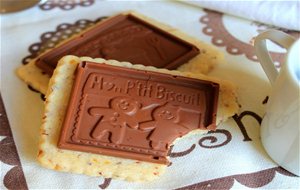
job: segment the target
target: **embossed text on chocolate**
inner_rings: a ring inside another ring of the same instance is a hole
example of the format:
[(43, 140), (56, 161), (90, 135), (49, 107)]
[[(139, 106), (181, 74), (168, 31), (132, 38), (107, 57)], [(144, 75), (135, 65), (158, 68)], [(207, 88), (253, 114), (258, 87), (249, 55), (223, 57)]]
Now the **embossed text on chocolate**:
[[(99, 74), (90, 74), (88, 81), (88, 85), (92, 91), (96, 90), (105, 92), (112, 91), (118, 94), (127, 95), (132, 94), (136, 96), (159, 99), (167, 101), (177, 102), (186, 104), (197, 105), (201, 105), (201, 99), (203, 99), (203, 94), (199, 93), (190, 94), (186, 93), (179, 92), (173, 89), (171, 89), (164, 85), (160, 83), (152, 84), (144, 83), (140, 80), (135, 80), (129, 79), (125, 81), (125, 86), (121, 81), (116, 81), (112, 82), (112, 81), (106, 78), (106, 76)], [(123, 80), (122, 78), (118, 80)]]

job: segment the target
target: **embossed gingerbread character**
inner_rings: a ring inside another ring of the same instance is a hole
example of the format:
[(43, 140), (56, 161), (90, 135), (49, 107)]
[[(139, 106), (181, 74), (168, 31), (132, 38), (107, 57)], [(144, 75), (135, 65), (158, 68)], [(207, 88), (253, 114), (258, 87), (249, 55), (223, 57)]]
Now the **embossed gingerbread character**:
[(108, 133), (109, 135), (109, 141), (116, 144), (120, 144), (123, 140), (126, 131), (126, 127), (134, 128), (138, 128), (138, 123), (132, 116), (141, 108), (141, 104), (138, 102), (129, 98), (118, 97), (111, 100), (110, 103), (109, 108), (97, 107), (93, 107), (89, 109), (89, 113), (94, 116), (102, 116), (98, 120), (94, 128), (91, 133), (91, 136), (96, 139), (100, 139)]
[(190, 131), (190, 129), (184, 125), (180, 124), (180, 118), (179, 111), (180, 113), (180, 108), (179, 106), (175, 106), (169, 103), (166, 103), (166, 104), (157, 108), (153, 111), (153, 116), (154, 120), (153, 121), (145, 122), (140, 124), (140, 129), (145, 130), (153, 130), (148, 137), (150, 141), (150, 145), (153, 149), (160, 150), (166, 150), (172, 141), (173, 141), (179, 136), (181, 136), (185, 134)]
[(91, 107), (89, 110), (89, 115), (101, 117), (98, 120), (90, 134), (92, 138), (99, 139), (103, 138), (108, 132), (109, 136), (109, 141), (116, 144), (121, 144), (125, 136), (127, 127), (134, 129), (138, 129), (139, 122), (137, 118), (140, 118), (139, 115), (145, 115), (142, 121), (149, 120), (150, 113), (153, 108), (158, 105), (154, 104), (143, 108), (141, 103), (131, 98), (123, 97), (116, 97), (109, 102), (109, 107)]

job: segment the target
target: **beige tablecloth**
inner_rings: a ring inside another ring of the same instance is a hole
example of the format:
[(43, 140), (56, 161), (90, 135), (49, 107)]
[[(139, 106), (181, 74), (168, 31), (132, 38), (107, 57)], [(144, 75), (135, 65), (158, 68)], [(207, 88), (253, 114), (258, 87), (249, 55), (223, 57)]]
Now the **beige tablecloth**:
[[(1, 177), (0, 189), (97, 189), (101, 188), (122, 189), (153, 189), (245, 189), (253, 188), (270, 189), (299, 189), (299, 178), (282, 169), (268, 157), (261, 144), (259, 132), (261, 119), (264, 114), (268, 95), (271, 89), (269, 82), (255, 56), (253, 48), (253, 37), (263, 30), (275, 27), (226, 15), (177, 2), (171, 2), (149, 1), (145, 2), (135, 1), (123, 1), (113, 2), (89, 0), (81, 1), (56, 1), (52, 0), (21, 12), (1, 15), (1, 93), (5, 109), (1, 106), (0, 155)], [(209, 74), (234, 82), (238, 87), (238, 97), (241, 108), (239, 113), (220, 125), (217, 131), (201, 136), (193, 136), (175, 145), (170, 155), (172, 164), (159, 180), (143, 184), (59, 172), (40, 167), (36, 160), (39, 130), (43, 109), (43, 96), (26, 85), (15, 74), (15, 69), (22, 64), (26, 64), (30, 58), (34, 58), (42, 48), (51, 48), (52, 44), (45, 44), (45, 38), (51, 38), (54, 44), (56, 39), (94, 23), (98, 19), (129, 10), (134, 10), (177, 28), (201, 40), (218, 47), (225, 55), (227, 63), (219, 66)], [(272, 55), (279, 68), (284, 57), (284, 51), (278, 47), (272, 46)], [(292, 35), (299, 36), (297, 32), (284, 30)]]

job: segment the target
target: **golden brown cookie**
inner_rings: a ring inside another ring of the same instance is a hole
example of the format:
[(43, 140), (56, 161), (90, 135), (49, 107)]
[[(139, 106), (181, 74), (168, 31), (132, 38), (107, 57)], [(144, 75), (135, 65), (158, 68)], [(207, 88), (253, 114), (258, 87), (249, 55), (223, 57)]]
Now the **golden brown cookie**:
[[(133, 65), (127, 62), (120, 62), (112, 60), (96, 59), (86, 57), (64, 56), (59, 62), (50, 81), (48, 90), (47, 90), (45, 110), (42, 126), (40, 132), (40, 139), (38, 159), (42, 166), (53, 170), (83, 174), (94, 176), (103, 176), (109, 178), (116, 178), (131, 181), (151, 181), (157, 178), (164, 173), (167, 167), (166, 165), (116, 157), (69, 150), (59, 149), (57, 145), (62, 125), (66, 112), (74, 79), (74, 73), (78, 65), (83, 61), (92, 61), (100, 64), (103, 63), (116, 66), (156, 72), (205, 80), (216, 82), (220, 85), (217, 119), (218, 124), (236, 113), (239, 107), (236, 101), (236, 89), (231, 83), (211, 77), (200, 74), (186, 73), (177, 71), (173, 71), (140, 65)], [(205, 130), (195, 130), (187, 135), (196, 134), (197, 135), (208, 132)]]

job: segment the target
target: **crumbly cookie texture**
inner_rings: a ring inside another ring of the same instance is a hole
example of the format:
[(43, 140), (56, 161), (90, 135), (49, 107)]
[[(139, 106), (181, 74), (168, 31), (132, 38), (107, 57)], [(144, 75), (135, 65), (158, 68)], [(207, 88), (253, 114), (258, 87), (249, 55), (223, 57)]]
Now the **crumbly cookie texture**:
[[(157, 21), (135, 12), (128, 12), (122, 14), (131, 14), (144, 20), (150, 23), (155, 26), (160, 28), (182, 39), (197, 46), (200, 50), (200, 54), (195, 57), (185, 64), (179, 67), (180, 70), (196, 72), (205, 74), (212, 70), (216, 64), (222, 63), (224, 62), (224, 58), (223, 54), (214, 47), (184, 33), (179, 30)], [(39, 91), (45, 95), (47, 90), (50, 76), (46, 74), (42, 74), (42, 70), (35, 65), (36, 60), (46, 53), (52, 50), (51, 49), (41, 54), (36, 58), (32, 60), (26, 65), (20, 66), (17, 70), (17, 75), (26, 83), (30, 85), (35, 89)], [(75, 35), (70, 38), (63, 41), (57, 45), (57, 47), (79, 36), (83, 33), (93, 28), (93, 26)], [(99, 23), (106, 21), (104, 20)]]
[[(141, 182), (154, 180), (164, 173), (167, 166), (165, 165), (134, 160), (76, 151), (65, 150), (57, 148), (57, 144), (61, 128), (66, 112), (71, 90), (74, 80), (74, 73), (79, 63), (83, 61), (90, 61), (102, 64), (108, 64), (117, 66), (158, 72), (190, 77), (218, 82), (220, 85), (219, 104), (217, 118), (218, 123), (236, 113), (238, 109), (238, 105), (236, 101), (235, 87), (230, 83), (213, 78), (198, 74), (187, 73), (176, 71), (172, 71), (164, 69), (158, 69), (154, 67), (146, 67), (142, 65), (133, 65), (127, 62), (120, 62), (112, 60), (96, 59), (86, 57), (64, 56), (59, 62), (50, 81), (46, 96), (45, 109), (42, 126), (40, 130), (40, 139), (38, 156), (38, 160), (44, 167), (55, 170), (60, 171), (84, 174), (92, 176), (103, 176), (109, 178), (116, 178), (131, 181)], [(200, 134), (208, 131), (200, 130), (196, 130), (187, 135), (194, 133)]]

